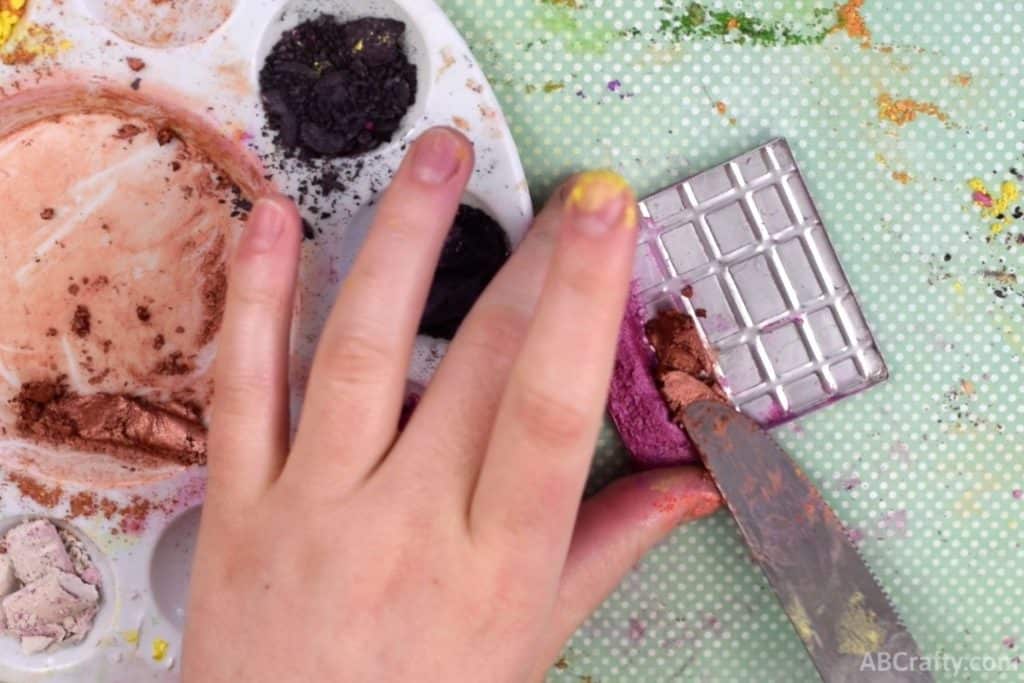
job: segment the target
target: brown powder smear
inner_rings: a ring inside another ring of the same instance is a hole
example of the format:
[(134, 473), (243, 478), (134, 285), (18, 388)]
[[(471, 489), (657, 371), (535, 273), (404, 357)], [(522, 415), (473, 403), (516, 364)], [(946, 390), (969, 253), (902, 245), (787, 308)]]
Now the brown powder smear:
[(25, 475), (9, 471), (7, 475), (8, 480), (16, 486), (22, 495), (45, 507), (51, 508), (56, 506), (60, 501), (63, 495), (63, 491), (59, 486), (49, 487)]
[(55, 381), (30, 382), (23, 385), (19, 393), (11, 402), (18, 416), (17, 429), (24, 436), (51, 443), (92, 450), (112, 447), (120, 456), (130, 459), (133, 451), (186, 465), (206, 464), (206, 427), (182, 412), (132, 396), (110, 394), (80, 395), (68, 389), (62, 377)]
[(95, 494), (88, 492), (81, 492), (72, 496), (69, 501), (70, 514), (71, 518), (86, 517), (95, 515), (99, 509), (97, 500)]
[(185, 375), (190, 373), (194, 370), (194, 366), (184, 358), (183, 354), (179, 350), (171, 353), (165, 358), (158, 363), (154, 371), (160, 375), (172, 376)]
[(204, 319), (198, 340), (200, 345), (204, 345), (212, 341), (219, 330), (222, 321), (228, 285), (227, 269), (221, 258), (225, 248), (225, 243), (223, 235), (204, 257), (202, 268), (205, 277), (202, 290), (202, 302), (204, 310)]
[(114, 136), (115, 138), (125, 140), (131, 140), (143, 132), (143, 129), (139, 126), (132, 124), (123, 124), (117, 131)]
[(674, 421), (681, 424), (683, 411), (692, 403), (702, 400), (711, 400), (728, 403), (724, 393), (717, 384), (713, 369), (713, 361), (708, 353), (692, 319), (686, 314), (673, 310), (666, 310), (647, 323), (645, 331), (649, 341), (654, 348), (658, 361), (655, 376), (659, 389), (669, 408), (670, 413)]
[(91, 329), (91, 314), (88, 308), (83, 305), (77, 305), (71, 324), (71, 329), (73, 333), (82, 338), (89, 336)]

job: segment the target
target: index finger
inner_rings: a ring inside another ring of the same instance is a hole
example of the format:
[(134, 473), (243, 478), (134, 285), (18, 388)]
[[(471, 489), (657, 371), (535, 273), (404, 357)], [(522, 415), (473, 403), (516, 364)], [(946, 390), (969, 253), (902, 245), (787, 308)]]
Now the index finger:
[[(529, 556), (550, 567), (552, 552), (565, 555), (603, 414), (632, 267), (637, 219), (634, 195), (624, 179), (608, 170), (581, 174), (568, 194), (556, 251), (534, 319), (513, 370), (497, 416), (470, 510), (470, 529), (484, 538), (497, 535), (499, 546), (521, 547), (522, 540), (540, 546)], [(509, 535), (517, 540), (509, 545)]]

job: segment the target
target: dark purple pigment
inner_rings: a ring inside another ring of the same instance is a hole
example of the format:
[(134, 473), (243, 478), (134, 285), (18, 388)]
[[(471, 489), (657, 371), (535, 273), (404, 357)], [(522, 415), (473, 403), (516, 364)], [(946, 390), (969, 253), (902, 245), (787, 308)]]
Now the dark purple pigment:
[(260, 74), (262, 98), (270, 126), (276, 132), (278, 144), (290, 153), (316, 158), (355, 156), (371, 150), (391, 139), (415, 99), (417, 90), (416, 69), (408, 60), (403, 47), (404, 22), (380, 18), (365, 18), (343, 23), (331, 16), (325, 15), (305, 22), (285, 33), (271, 51)]
[(481, 294), (509, 257), (509, 246), (506, 234), (499, 224), (484, 211), (465, 205), (460, 205), (454, 223), (444, 245), (420, 327), (420, 334), (451, 340)]

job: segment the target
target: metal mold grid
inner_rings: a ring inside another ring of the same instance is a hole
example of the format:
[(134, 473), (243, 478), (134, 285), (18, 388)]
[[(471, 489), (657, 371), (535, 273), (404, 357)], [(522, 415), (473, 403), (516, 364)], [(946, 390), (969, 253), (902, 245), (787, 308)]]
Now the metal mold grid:
[(690, 314), (716, 358), (716, 372), (721, 385), (735, 405), (760, 423), (770, 425), (798, 417), (888, 379), (888, 370), (786, 141), (779, 139), (680, 182), (641, 201), (643, 217), (635, 273), (649, 317), (668, 306)]

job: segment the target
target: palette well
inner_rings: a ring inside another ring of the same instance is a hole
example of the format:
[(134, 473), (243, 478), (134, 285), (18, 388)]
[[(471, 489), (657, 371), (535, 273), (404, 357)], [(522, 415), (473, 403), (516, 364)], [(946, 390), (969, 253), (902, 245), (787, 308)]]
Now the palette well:
[[(26, 430), (25, 413), (40, 414), (40, 406), (15, 400), (26, 392), (80, 412), (102, 395), (154, 406), (205, 431), (212, 388), (210, 376), (230, 256), (255, 197), (275, 188), (297, 199), (307, 227), (293, 330), (293, 416), (298, 414), (316, 343), (334, 298), (371, 221), (378, 199), (412, 139), (432, 125), (456, 126), (474, 141), (478, 162), (463, 203), (492, 215), (513, 248), (531, 220), (531, 204), (516, 150), (492, 91), (461, 38), (432, 1), (406, 0), (354, 3), (307, 0), (202, 0), (175, 3), (29, 0), (23, 21), (0, 53), (0, 154), (9, 204), (1, 215), (0, 362), (0, 516), (5, 523), (45, 516), (75, 530), (105, 573), (98, 620), (84, 641), (36, 654), (23, 653), (14, 639), (0, 637), (0, 680), (104, 680), (177, 681), (189, 566), (205, 485), (204, 468), (165, 457), (148, 457), (137, 441), (110, 443), (104, 427), (84, 432), (100, 440), (51, 434), (59, 419), (37, 433)], [(370, 16), (399, 20), (417, 84), (414, 101), (390, 138), (368, 152), (342, 158), (304, 158), (279, 147), (262, 103), (258, 77), (267, 55), (286, 30), (325, 12), (345, 21)], [(448, 342), (424, 335), (417, 342), (411, 380), (418, 386), (427, 383)], [(32, 383), (61, 377), (62, 390), (44, 397)]]

